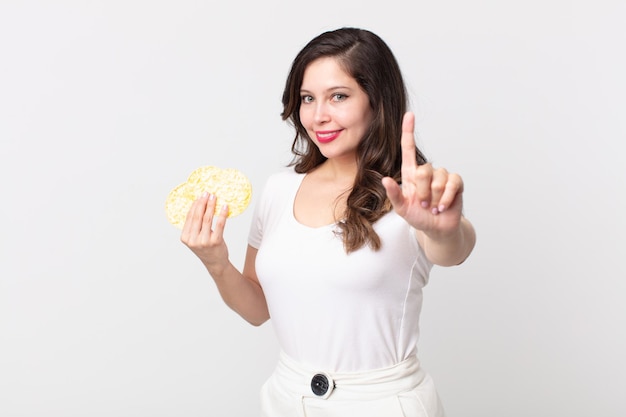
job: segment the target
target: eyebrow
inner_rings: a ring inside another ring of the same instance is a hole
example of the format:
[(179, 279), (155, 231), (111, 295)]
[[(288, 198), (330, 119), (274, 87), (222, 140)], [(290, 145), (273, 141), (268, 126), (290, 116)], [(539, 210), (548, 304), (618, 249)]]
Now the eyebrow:
[[(351, 90), (353, 88), (346, 86), (335, 86), (333, 87), (328, 88), (323, 92), (328, 92), (336, 90), (341, 89)], [(306, 89), (300, 89), (300, 93), (310, 93), (312, 92)]]

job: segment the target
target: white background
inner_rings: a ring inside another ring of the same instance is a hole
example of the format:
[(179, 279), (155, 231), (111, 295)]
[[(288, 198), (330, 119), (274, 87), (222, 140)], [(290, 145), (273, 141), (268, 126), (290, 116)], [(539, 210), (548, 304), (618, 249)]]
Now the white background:
[[(420, 357), (425, 368), (433, 375), (450, 417), (519, 416), (624, 416), (626, 377), (625, 237), (626, 141), (626, 3), (622, 1), (362, 1), (53, 1), (0, 1), (0, 417), (141, 416), (257, 416), (259, 388), (274, 367), (278, 349), (270, 323), (254, 329), (225, 307), (201, 264), (179, 240), (179, 231), (166, 222), (163, 206), (166, 194), (197, 166), (212, 165), (243, 170), (259, 192), (268, 175), (288, 163), (292, 132), (280, 119), (282, 89), (292, 58), (307, 41), (320, 32), (346, 25), (372, 29), (390, 45), (402, 66), (417, 116), (418, 143), (435, 165), (460, 173), (466, 182), (466, 213), (478, 231), (478, 243), (472, 257), (459, 268), (435, 268), (425, 292)], [(228, 221), (227, 237), (233, 262), (242, 265), (250, 211)]]

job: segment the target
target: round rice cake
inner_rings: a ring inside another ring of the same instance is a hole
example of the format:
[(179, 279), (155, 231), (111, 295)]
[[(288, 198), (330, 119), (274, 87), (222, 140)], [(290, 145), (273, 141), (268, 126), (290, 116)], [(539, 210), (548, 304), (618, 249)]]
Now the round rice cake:
[(228, 217), (232, 217), (243, 213), (250, 203), (252, 191), (251, 183), (241, 171), (234, 169), (223, 169), (213, 166), (206, 166), (195, 169), (189, 176), (186, 182), (179, 184), (171, 190), (166, 199), (165, 209), (168, 221), (181, 230), (192, 204), (202, 193), (207, 192), (216, 196), (215, 214), (219, 213), (223, 205), (228, 205)]

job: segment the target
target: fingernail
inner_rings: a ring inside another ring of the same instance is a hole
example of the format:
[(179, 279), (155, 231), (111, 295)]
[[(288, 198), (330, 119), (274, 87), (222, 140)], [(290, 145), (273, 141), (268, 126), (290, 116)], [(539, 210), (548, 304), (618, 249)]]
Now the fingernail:
[(211, 193), (210, 195), (209, 193), (209, 200), (211, 200), (211, 201), (215, 199), (215, 195)]
[(224, 204), (221, 209), (224, 212), (228, 212), (228, 205), (226, 204)]
[(431, 211), (433, 215), (434, 213), (435, 215), (439, 213), (439, 211), (437, 207), (433, 207)]
[(442, 204), (438, 206), (438, 210), (439, 212), (443, 212), (445, 210), (445, 206)]
[(429, 205), (430, 204), (426, 201), (422, 201), (421, 204), (421, 205), (423, 208), (427, 208)]

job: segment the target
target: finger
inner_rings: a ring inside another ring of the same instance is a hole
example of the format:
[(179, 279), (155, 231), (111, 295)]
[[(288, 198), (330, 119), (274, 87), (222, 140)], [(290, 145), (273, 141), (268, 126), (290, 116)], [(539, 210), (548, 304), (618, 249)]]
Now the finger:
[(228, 216), (229, 210), (228, 205), (224, 204), (219, 210), (215, 223), (213, 233), (213, 239), (222, 239), (223, 233)]
[(416, 155), (416, 150), (414, 134), (414, 116), (412, 112), (408, 112), (403, 116), (401, 142), (402, 158), (402, 168), (403, 172), (414, 168), (417, 166)]
[(433, 172), (431, 183), (431, 199), (430, 206), (432, 209), (433, 214), (437, 214), (440, 210), (439, 209), (442, 205), (440, 201), (446, 187), (448, 180), (448, 171), (442, 168), (439, 168)]
[(189, 231), (191, 223), (192, 214), (194, 202), (188, 211), (183, 226), (181, 235), (181, 239), (184, 243), (187, 239), (188, 234), (189, 236)]
[(396, 210), (401, 208), (403, 201), (402, 196), (402, 192), (401, 188), (397, 183), (397, 182), (390, 177), (386, 177), (382, 179), (382, 183), (385, 188), (388, 198)]
[(197, 232), (200, 233), (208, 240), (210, 234), (214, 216), (215, 210), (216, 200), (216, 196), (213, 194), (209, 194), (206, 203), (204, 211), (202, 212), (201, 227)]
[(417, 201), (419, 201), (421, 206), (424, 208), (430, 207), (432, 198), (431, 191), (431, 186), (433, 175), (433, 168), (430, 162), (417, 167), (414, 172), (412, 180)]
[(183, 226), (183, 230), (181, 235), (181, 239), (185, 244), (189, 243), (192, 237), (197, 235), (200, 228), (199, 222), (201, 222), (202, 216), (205, 210), (206, 204), (206, 200), (209, 196), (205, 193), (197, 198), (192, 204), (187, 214), (185, 222)]
[(464, 184), (462, 179), (459, 175), (455, 174), (449, 174), (444, 190), (438, 204), (438, 211), (441, 212), (451, 207), (463, 192), (464, 188)]

